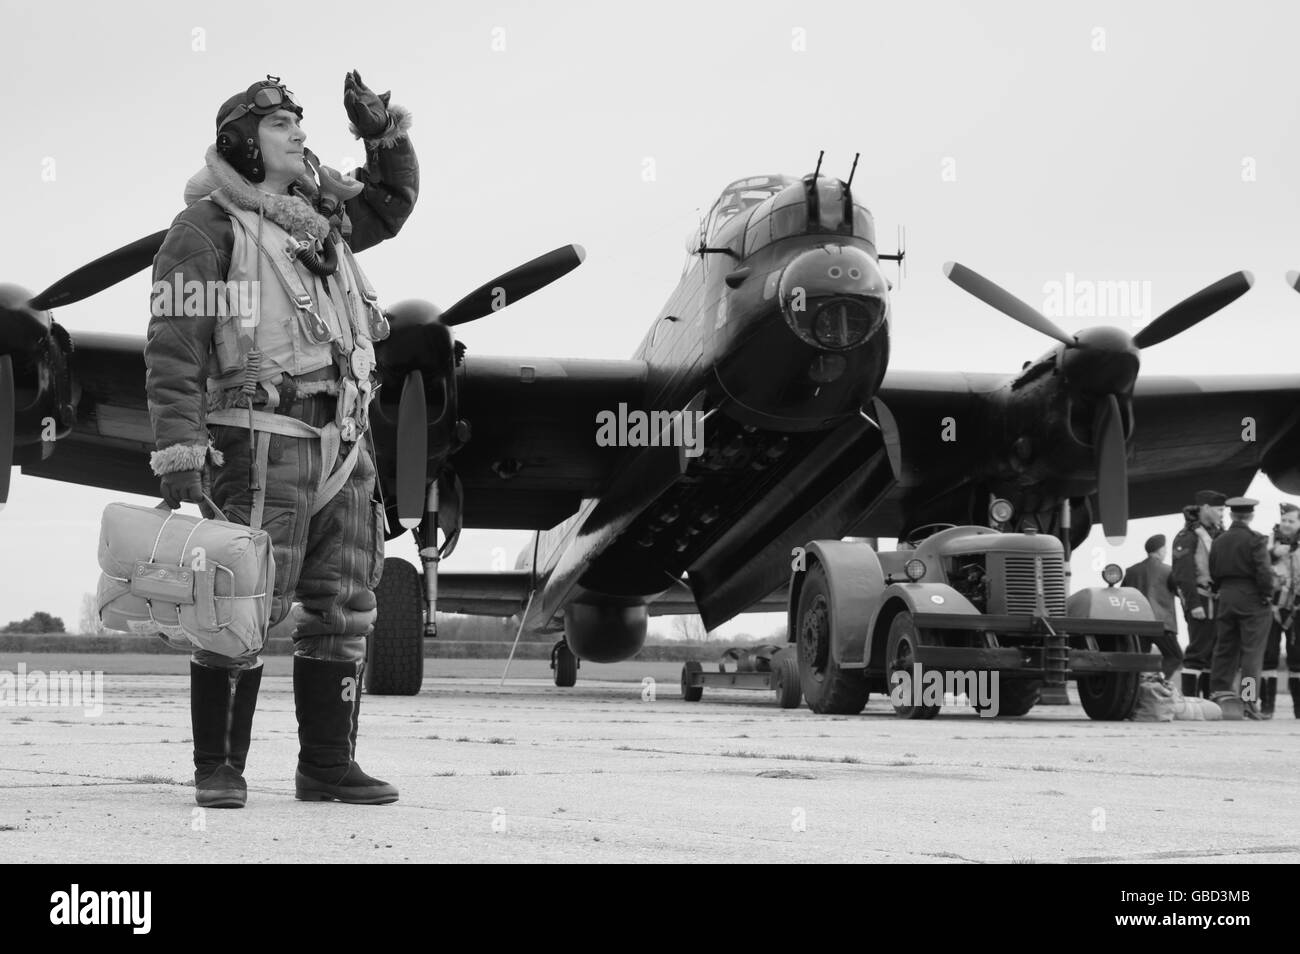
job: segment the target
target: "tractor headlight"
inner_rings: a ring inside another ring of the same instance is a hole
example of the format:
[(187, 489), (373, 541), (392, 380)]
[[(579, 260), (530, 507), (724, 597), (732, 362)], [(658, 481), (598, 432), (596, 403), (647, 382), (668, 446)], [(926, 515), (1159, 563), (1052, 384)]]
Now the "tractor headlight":
[(997, 498), (990, 503), (989, 513), (991, 522), (995, 524), (1004, 524), (1009, 523), (1014, 515), (1014, 509), (1010, 501), (1001, 498)]
[(1111, 563), (1105, 566), (1102, 572), (1102, 577), (1108, 586), (1114, 586), (1122, 580), (1124, 575), (1123, 569), (1119, 565)]
[(910, 582), (915, 583), (919, 582), (926, 576), (926, 565), (923, 560), (912, 558), (905, 563), (904, 570), (905, 574)]

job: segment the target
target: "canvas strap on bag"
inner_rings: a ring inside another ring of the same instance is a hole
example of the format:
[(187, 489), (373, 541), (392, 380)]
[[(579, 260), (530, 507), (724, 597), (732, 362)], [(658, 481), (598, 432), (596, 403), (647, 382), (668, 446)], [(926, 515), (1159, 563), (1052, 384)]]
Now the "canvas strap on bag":
[(157, 634), (171, 647), (181, 649), (199, 648), (230, 657), (256, 655), (264, 644), (271, 611), (275, 574), (272, 544), (268, 533), (227, 521), (210, 498), (203, 499), (220, 519), (197, 518), (168, 508), (165, 502), (154, 508), (118, 503), (108, 505), (102, 518), (99, 551), (100, 576), (97, 599), (100, 617), (106, 628), (140, 634)]

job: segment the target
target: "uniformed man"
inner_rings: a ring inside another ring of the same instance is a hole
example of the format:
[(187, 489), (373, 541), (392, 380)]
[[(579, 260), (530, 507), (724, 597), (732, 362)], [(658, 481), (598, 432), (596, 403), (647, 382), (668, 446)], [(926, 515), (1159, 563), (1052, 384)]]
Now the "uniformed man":
[[(296, 598), (292, 686), (300, 746), (294, 792), (300, 800), (379, 804), (397, 800), (397, 787), (366, 774), (355, 761), (366, 642), (377, 615), (375, 591), (383, 569), (383, 509), (375, 498), (375, 461), (365, 433), (374, 381), (374, 342), (387, 337), (387, 322), (354, 255), (398, 234), (417, 200), (419, 177), (407, 111), (367, 88), (354, 70), (344, 80), (344, 105), (355, 135), (365, 143), (366, 165), (352, 178), (333, 175), (306, 150), (301, 108), (277, 77), (255, 83), (221, 104), (203, 169), (185, 186), (186, 209), (176, 217), (154, 262), (155, 289), (145, 353), (148, 404), (157, 446), (150, 460), (168, 505), (202, 501), (205, 472), (212, 468), (211, 498), (230, 521), (265, 529), (272, 538), (276, 575), (270, 626), (287, 617)], [(196, 802), (208, 808), (240, 808), (246, 804), (245, 768), (262, 671), (261, 656), (228, 657), (197, 648), (190, 669)], [(166, 307), (172, 291), (195, 288), (251, 289), (249, 315), (218, 297), (178, 317)]]
[(1185, 527), (1174, 537), (1172, 559), (1172, 580), (1182, 600), (1185, 619), (1188, 627), (1189, 639), (1183, 663), (1182, 691), (1185, 696), (1210, 696), (1210, 671), (1215, 642), (1214, 603), (1209, 570), (1209, 554), (1213, 540), (1221, 535), (1225, 495), (1211, 490), (1203, 490), (1196, 494), (1194, 504), (1184, 508)]
[[(1259, 698), (1263, 653), (1269, 629), (1274, 576), (1268, 550), (1268, 537), (1249, 529), (1258, 501), (1240, 497), (1226, 501), (1232, 516), (1231, 527), (1213, 542), (1210, 554), (1210, 575), (1217, 594), (1216, 638), (1211, 677), (1212, 699), (1224, 707), (1224, 718), (1233, 718), (1239, 700), (1242, 716), (1248, 719), (1262, 719), (1256, 703)], [(1239, 666), (1241, 671), (1240, 701), (1234, 683)]]
[[(1289, 668), (1295, 658), (1295, 628), (1298, 590), (1300, 586), (1300, 508), (1291, 503), (1282, 503), (1280, 521), (1273, 529), (1270, 547), (1274, 576), (1272, 623), (1264, 652), (1261, 697), (1261, 714), (1267, 719), (1274, 715), (1277, 690), (1277, 670), (1284, 636)], [(1291, 673), (1288, 684), (1296, 717), (1300, 717), (1300, 676)]]
[(1183, 653), (1178, 643), (1171, 569), (1165, 562), (1167, 538), (1161, 533), (1147, 539), (1145, 546), (1148, 558), (1127, 568), (1122, 586), (1136, 588), (1146, 596), (1156, 618), (1164, 624), (1165, 632), (1162, 638), (1142, 638), (1142, 650), (1148, 653), (1153, 643), (1162, 654), (1162, 670), (1166, 679), (1171, 679), (1182, 663)]

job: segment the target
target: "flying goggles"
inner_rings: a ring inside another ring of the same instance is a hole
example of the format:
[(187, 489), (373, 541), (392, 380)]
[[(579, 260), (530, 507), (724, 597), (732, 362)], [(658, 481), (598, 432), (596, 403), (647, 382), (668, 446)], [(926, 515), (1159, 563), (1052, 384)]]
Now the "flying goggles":
[(280, 108), (286, 108), (302, 116), (302, 108), (292, 100), (292, 92), (285, 87), (278, 77), (267, 74), (267, 80), (254, 84), (250, 89), (252, 102), (238, 105), (220, 121), (219, 129), (249, 113), (260, 116), (267, 115)]

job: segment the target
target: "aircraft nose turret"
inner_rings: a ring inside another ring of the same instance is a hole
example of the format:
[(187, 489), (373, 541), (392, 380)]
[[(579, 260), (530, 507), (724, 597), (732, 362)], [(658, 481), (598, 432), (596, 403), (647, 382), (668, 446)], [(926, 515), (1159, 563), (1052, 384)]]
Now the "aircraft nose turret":
[(836, 244), (825, 244), (802, 252), (786, 265), (778, 283), (782, 311), (791, 329), (805, 342), (821, 349), (843, 351), (859, 346), (885, 323), (887, 311), (887, 284), (875, 261), (861, 248)]

